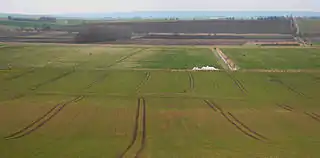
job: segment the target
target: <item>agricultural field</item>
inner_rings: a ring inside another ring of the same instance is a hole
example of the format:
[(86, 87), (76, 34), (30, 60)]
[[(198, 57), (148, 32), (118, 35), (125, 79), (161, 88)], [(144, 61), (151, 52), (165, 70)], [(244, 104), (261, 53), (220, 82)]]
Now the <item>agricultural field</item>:
[(283, 70), (290, 69), (320, 69), (320, 53), (318, 48), (239, 48), (223, 48), (222, 50), (224, 54), (225, 54), (237, 64), (240, 68), (247, 69), (285, 69)]
[[(315, 158), (320, 156), (318, 149), (320, 145), (320, 103), (320, 72), (304, 72), (296, 73), (228, 71), (206, 72), (189, 71), (195, 66), (214, 66), (222, 70), (219, 60), (209, 48), (183, 47), (141, 47), (98, 45), (9, 45), (0, 49), (0, 125), (0, 157), (8, 158), (23, 157), (28, 158), (45, 157), (49, 158), (64, 157), (91, 157), (95, 158), (108, 157), (121, 157), (156, 158), (171, 157), (192, 158), (196, 157), (209, 158), (213, 157), (222, 158), (236, 157), (243, 158), (269, 157), (296, 158), (306, 157)], [(276, 64), (277, 68), (318, 68), (312, 63), (301, 64), (296, 58), (306, 61), (309, 56), (318, 56), (314, 49), (289, 48), (295, 56), (290, 56), (288, 49), (273, 48), (260, 50), (252, 47), (252, 52), (245, 55), (252, 59), (240, 60), (242, 51), (251, 52), (250, 48), (223, 48), (223, 52), (243, 68), (262, 68), (251, 63), (260, 57), (265, 60), (264, 55), (259, 55), (259, 51), (268, 51), (275, 59), (267, 58), (265, 66)], [(282, 64), (278, 64), (278, 57), (287, 59)], [(304, 56), (300, 50), (307, 50), (308, 56)]]

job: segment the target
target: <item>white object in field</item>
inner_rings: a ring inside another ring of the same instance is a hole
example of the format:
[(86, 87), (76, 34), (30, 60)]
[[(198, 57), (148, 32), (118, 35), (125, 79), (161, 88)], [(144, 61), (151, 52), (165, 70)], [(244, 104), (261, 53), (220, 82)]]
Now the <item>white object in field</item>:
[(202, 68), (196, 67), (195, 67), (191, 70), (200, 71), (215, 71), (220, 70), (214, 67), (206, 66), (204, 67), (200, 67)]

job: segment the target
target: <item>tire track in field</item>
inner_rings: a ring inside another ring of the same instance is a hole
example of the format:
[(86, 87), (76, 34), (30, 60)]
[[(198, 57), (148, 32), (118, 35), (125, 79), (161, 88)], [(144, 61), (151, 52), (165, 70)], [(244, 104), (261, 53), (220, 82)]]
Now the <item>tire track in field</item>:
[(242, 82), (235, 78), (231, 73), (227, 72), (226, 71), (227, 74), (234, 83), (242, 93), (247, 94), (248, 92), (244, 85), (243, 86)]
[(238, 119), (232, 114), (233, 113), (228, 112), (228, 115), (232, 117), (235, 121), (241, 125), (246, 129), (252, 133), (253, 133), (257, 136), (258, 136), (263, 139), (267, 140), (269, 139), (264, 136), (251, 129)]
[[(137, 158), (139, 158), (145, 147), (146, 143), (146, 102), (144, 98), (138, 98), (137, 103), (137, 107), (135, 119), (135, 123), (133, 132), (132, 139), (130, 143), (127, 148), (123, 151), (119, 157), (119, 158), (128, 157), (133, 156), (131, 155), (130, 155), (130, 151), (132, 152), (131, 154), (133, 154), (134, 152), (134, 157)], [(135, 145), (140, 145), (139, 149), (137, 151), (131, 151), (132, 150), (134, 150), (133, 147)], [(139, 142), (138, 138), (142, 138), (141, 139)]]
[(194, 80), (194, 78), (191, 72), (188, 73), (189, 77), (189, 88), (192, 93), (194, 90), (195, 85)]
[(289, 111), (291, 112), (295, 109), (290, 106), (282, 104), (277, 104), (277, 106), (288, 111)]
[(27, 75), (35, 72), (35, 69), (33, 68), (30, 69), (22, 73), (12, 76), (11, 76), (7, 78), (5, 78), (5, 80), (10, 81), (20, 78)]
[(122, 57), (113, 63), (105, 67), (108, 68), (109, 68), (115, 65), (120, 63), (129, 58), (140, 52), (144, 51), (149, 48), (142, 48), (144, 49), (140, 49), (131, 53), (127, 55)]
[(33, 91), (43, 86), (51, 83), (61, 79), (70, 75), (76, 72), (74, 68), (73, 70), (69, 71), (59, 75), (60, 76), (57, 76), (41, 83), (35, 85), (31, 88), (29, 88)]
[(319, 118), (318, 114), (306, 112), (304, 112), (304, 114), (317, 121), (320, 122), (320, 116)]
[(143, 86), (149, 81), (151, 77), (151, 73), (149, 72), (145, 72), (145, 77), (140, 83), (137, 87), (136, 90), (137, 88), (137, 92), (140, 92), (140, 90), (142, 87)]
[(85, 87), (84, 86), (85, 91), (86, 89), (90, 89), (92, 87), (96, 84), (103, 81), (104, 79), (105, 81), (105, 78), (110, 74), (106, 73), (102, 75), (97, 78), (91, 83)]
[(218, 105), (208, 100), (204, 100), (205, 103), (212, 109), (216, 112), (220, 112), (221, 115), (230, 123), (234, 126), (241, 132), (245, 135), (251, 138), (259, 141), (264, 142), (269, 141), (267, 140), (269, 139), (264, 136), (253, 130), (246, 125), (238, 119), (232, 114), (229, 112), (225, 113), (221, 107), (217, 106)]
[(277, 77), (275, 76), (269, 75), (270, 79), (271, 77), (270, 81), (274, 83), (276, 83), (284, 87), (288, 90), (300, 96), (308, 98), (305, 94), (299, 91), (287, 84), (286, 84), (281, 80)]
[(8, 139), (16, 139), (21, 138), (25, 136), (29, 135), (35, 131), (43, 126), (53, 118), (67, 106), (68, 104), (78, 102), (83, 99), (84, 99), (84, 96), (79, 96), (77, 97), (61, 104), (58, 104), (53, 107), (42, 116), (35, 120), (25, 127), (16, 132), (13, 133), (3, 138)]

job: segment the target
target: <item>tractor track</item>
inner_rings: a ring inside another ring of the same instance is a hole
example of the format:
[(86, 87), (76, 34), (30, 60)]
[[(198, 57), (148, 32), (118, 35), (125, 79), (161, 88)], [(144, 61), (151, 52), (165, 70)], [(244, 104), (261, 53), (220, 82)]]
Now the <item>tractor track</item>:
[(144, 149), (146, 145), (146, 102), (144, 98), (140, 98), (142, 99), (143, 110), (142, 123), (142, 134), (141, 145), (139, 149), (136, 154), (135, 158), (140, 158), (140, 156)]
[(5, 79), (5, 80), (10, 81), (20, 78), (31, 73), (34, 73), (36, 71), (34, 70), (36, 69), (32, 68), (31, 69), (24, 72), (20, 74), (6, 78)]
[(238, 119), (232, 114), (229, 112), (225, 113), (221, 107), (220, 107), (216, 104), (208, 100), (204, 100), (205, 103), (212, 109), (216, 112), (220, 112), (221, 115), (230, 123), (234, 126), (241, 132), (245, 135), (251, 138), (259, 141), (264, 142), (268, 141), (268, 138), (258, 133), (251, 129), (246, 125)]
[(120, 63), (129, 58), (140, 52), (144, 51), (149, 48), (142, 48), (144, 49), (140, 49), (129, 54), (120, 58), (120, 59), (111, 64), (105, 67), (108, 68), (109, 68), (119, 63)]
[(188, 73), (189, 77), (189, 87), (190, 91), (194, 91), (195, 86), (194, 79), (194, 78), (191, 72)]
[(235, 121), (241, 125), (246, 129), (252, 133), (256, 134), (255, 135), (260, 137), (266, 140), (267, 140), (269, 139), (264, 136), (251, 129), (238, 119), (232, 114), (233, 113), (228, 112), (228, 115), (232, 117)]
[(34, 91), (35, 90), (43, 86), (51, 83), (63, 78), (68, 76), (76, 72), (74, 69), (71, 71), (69, 71), (64, 73), (60, 75), (50, 79), (46, 81), (35, 85), (31, 88), (30, 89)]
[[(35, 131), (43, 126), (53, 118), (60, 112), (69, 104), (74, 102), (78, 102), (84, 98), (84, 96), (79, 96), (62, 104), (57, 104), (42, 116), (37, 119), (30, 124), (20, 130), (5, 137), (3, 138), (8, 139), (16, 139), (21, 138), (25, 136), (29, 135)], [(38, 125), (35, 124), (39, 123)], [(32, 126), (36, 125), (35, 127)], [(55, 110), (57, 111), (54, 111)]]
[(317, 116), (317, 114), (305, 112), (303, 113), (305, 114), (311, 118), (319, 122), (320, 122), (320, 117)]
[(147, 83), (150, 79), (151, 77), (151, 73), (149, 72), (145, 72), (145, 77), (140, 83), (137, 87), (136, 90), (137, 88), (137, 92), (140, 92), (141, 87)]
[[(146, 143), (146, 103), (144, 98), (138, 98), (137, 105), (137, 107), (135, 119), (134, 131), (133, 129), (132, 139), (130, 143), (127, 147), (121, 154), (118, 158), (122, 158), (126, 156), (135, 144), (139, 143), (137, 139), (139, 134), (141, 134), (141, 140), (139, 149), (135, 152), (135, 158), (139, 158), (141, 154), (145, 147)], [(141, 128), (142, 132), (140, 133), (139, 132), (139, 127)], [(140, 127), (141, 125), (143, 127)]]
[(85, 87), (83, 88), (85, 89), (89, 89), (95, 85), (96, 84), (103, 81), (106, 77), (107, 79), (107, 76), (110, 74), (106, 73), (102, 75), (97, 78), (91, 83)]
[(291, 112), (295, 109), (290, 106), (281, 104), (277, 104), (277, 106), (288, 111), (292, 111)]
[(307, 97), (308, 98), (304, 93), (300, 92), (294, 88), (289, 85), (285, 84), (283, 81), (278, 78), (274, 76), (269, 75), (269, 77), (272, 79), (269, 81), (276, 83), (277, 83), (284, 87), (288, 90), (298, 95), (303, 97)]
[(248, 92), (244, 85), (237, 79), (231, 74), (228, 72), (227, 73), (227, 74), (238, 88), (238, 90), (239, 88), (241, 92), (245, 94), (249, 93)]

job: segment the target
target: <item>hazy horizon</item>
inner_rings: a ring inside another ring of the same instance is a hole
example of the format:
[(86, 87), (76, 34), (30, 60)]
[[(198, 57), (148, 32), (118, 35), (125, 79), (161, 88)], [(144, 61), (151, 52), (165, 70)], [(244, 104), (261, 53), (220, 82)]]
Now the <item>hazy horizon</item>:
[(96, 0), (86, 1), (70, 0), (66, 1), (58, 0), (54, 1), (42, 0), (2, 0), (0, 8), (1, 12), (4, 13), (31, 14), (59, 14), (82, 13), (102, 13), (125, 12), (148, 11), (309, 11), (320, 12), (320, 4), (319, 0), (247, 0), (225, 0), (221, 1), (213, 0), (209, 1), (207, 0), (187, 1), (177, 0), (173, 1), (169, 0), (133, 0), (129, 1), (121, 0)]

